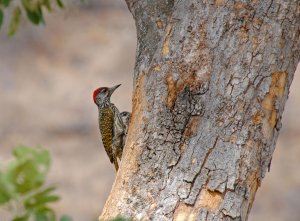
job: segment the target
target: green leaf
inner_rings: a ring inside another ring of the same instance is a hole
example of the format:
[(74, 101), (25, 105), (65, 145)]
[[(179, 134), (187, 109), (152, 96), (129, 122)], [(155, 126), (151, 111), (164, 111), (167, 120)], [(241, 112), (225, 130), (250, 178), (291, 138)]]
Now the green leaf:
[(17, 146), (13, 151), (14, 156), (17, 158), (18, 162), (31, 161), (36, 167), (41, 176), (45, 177), (49, 169), (51, 161), (51, 158), (49, 153), (47, 150), (38, 148), (31, 148), (23, 146)]
[(16, 217), (11, 221), (28, 221), (29, 219), (29, 215), (27, 214), (23, 216), (20, 216)]
[(16, 158), (16, 160), (10, 164), (8, 170), (7, 175), (11, 183), (14, 184), (17, 193), (24, 194), (41, 186), (45, 181), (46, 176), (50, 165), (50, 156), (48, 151), (42, 149), (32, 148), (21, 146), (14, 148), (13, 154)]
[(60, 218), (60, 221), (72, 221), (72, 218), (70, 216), (64, 215)]
[(45, 22), (42, 9), (41, 7), (38, 9), (40, 21), (41, 24), (45, 25)]
[(10, 188), (11, 185), (7, 179), (7, 178), (4, 174), (0, 172), (0, 205), (3, 204), (4, 204), (10, 201), (12, 197), (13, 193), (11, 192), (13, 191), (12, 188)]
[(38, 13), (33, 11), (29, 11), (29, 10), (25, 8), (26, 13), (28, 18), (33, 24), (38, 25), (40, 22), (40, 17)]
[(56, 0), (56, 2), (59, 7), (63, 9), (64, 7), (64, 5), (62, 1), (60, 0)]
[(19, 160), (28, 160), (28, 159), (33, 161), (40, 165), (44, 165), (46, 167), (44, 172), (47, 172), (49, 168), (50, 164), (51, 161), (49, 152), (47, 150), (39, 148), (32, 148), (24, 146), (17, 146), (13, 151), (13, 155)]
[(43, 190), (31, 196), (24, 202), (25, 208), (30, 209), (38, 207), (45, 206), (47, 203), (59, 201), (60, 197), (56, 195), (51, 195), (50, 193), (55, 190), (55, 187), (50, 187)]
[(1, 9), (0, 7), (0, 30), (3, 23), (4, 15), (4, 14), (2, 10)]
[(19, 27), (21, 15), (21, 11), (19, 6), (16, 6), (18, 7), (14, 7), (16, 8), (14, 9), (12, 18), (10, 22), (8, 34), (9, 36), (13, 36), (15, 34)]
[(43, 5), (45, 5), (45, 6), (48, 10), (49, 12), (52, 11), (51, 2), (50, 0), (43, 0)]
[(28, 10), (34, 12), (32, 11), (37, 11), (37, 10), (40, 6), (40, 5), (39, 1), (26, 0), (22, 0), (22, 4), (24, 8)]
[(54, 221), (56, 220), (56, 216), (54, 211), (50, 208), (46, 207), (42, 207), (37, 210), (35, 210), (35, 217), (36, 221)]
[(9, 6), (9, 5), (11, 1), (12, 0), (1, 0), (3, 4), (5, 7)]
[(40, 173), (38, 169), (38, 165), (33, 161), (27, 160), (23, 162), (18, 162), (14, 164), (13, 163), (9, 169), (8, 174), (8, 175), (10, 182), (14, 184), (17, 192), (21, 194), (24, 194), (30, 191), (39, 187), (43, 184), (45, 179), (45, 175)]
[[(26, 14), (28, 18), (33, 24), (37, 25), (41, 23), (45, 23), (44, 21), (42, 9), (43, 4), (47, 7), (44, 2), (34, 1), (26, 0), (22, 0), (22, 4), (26, 12)], [(48, 3), (50, 3), (49, 1)]]

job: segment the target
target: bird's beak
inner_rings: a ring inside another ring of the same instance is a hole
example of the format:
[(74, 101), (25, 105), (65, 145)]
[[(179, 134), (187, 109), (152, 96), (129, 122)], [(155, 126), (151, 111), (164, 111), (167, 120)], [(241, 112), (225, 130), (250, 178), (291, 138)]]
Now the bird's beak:
[(111, 96), (116, 89), (120, 86), (122, 85), (120, 84), (115, 86), (114, 86), (110, 88), (109, 89), (109, 95)]

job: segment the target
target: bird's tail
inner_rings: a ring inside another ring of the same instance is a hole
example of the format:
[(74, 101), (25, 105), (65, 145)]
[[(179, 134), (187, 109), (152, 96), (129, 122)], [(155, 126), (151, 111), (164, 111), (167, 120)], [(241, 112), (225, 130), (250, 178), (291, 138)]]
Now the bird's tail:
[(114, 161), (114, 165), (117, 172), (119, 168), (117, 158), (116, 156), (113, 161)]

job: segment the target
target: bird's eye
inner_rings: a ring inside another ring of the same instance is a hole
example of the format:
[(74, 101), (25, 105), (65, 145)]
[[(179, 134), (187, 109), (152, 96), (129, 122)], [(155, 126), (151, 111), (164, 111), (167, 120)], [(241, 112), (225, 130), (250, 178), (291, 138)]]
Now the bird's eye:
[(101, 91), (104, 93), (106, 93), (107, 89), (106, 88)]

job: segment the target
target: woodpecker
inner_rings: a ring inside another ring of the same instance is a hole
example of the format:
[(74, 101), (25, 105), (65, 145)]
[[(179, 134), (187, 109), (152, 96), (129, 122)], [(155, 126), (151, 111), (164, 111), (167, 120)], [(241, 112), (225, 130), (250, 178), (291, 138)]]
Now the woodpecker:
[[(123, 148), (125, 142), (127, 131), (126, 132), (127, 125), (123, 121), (120, 113), (116, 106), (112, 102), (111, 104), (110, 98), (113, 93), (121, 84), (115, 86), (110, 88), (106, 87), (102, 87), (98, 88), (94, 91), (93, 96), (94, 103), (98, 106), (99, 116), (99, 127), (102, 139), (103, 145), (108, 156), (110, 160), (110, 162), (114, 164), (116, 171), (119, 169), (117, 157), (121, 160)], [(127, 117), (129, 112), (126, 112), (126, 114), (121, 114)]]

